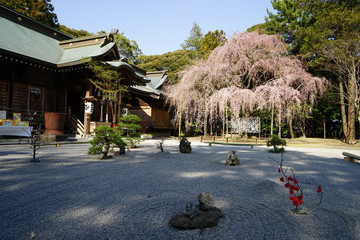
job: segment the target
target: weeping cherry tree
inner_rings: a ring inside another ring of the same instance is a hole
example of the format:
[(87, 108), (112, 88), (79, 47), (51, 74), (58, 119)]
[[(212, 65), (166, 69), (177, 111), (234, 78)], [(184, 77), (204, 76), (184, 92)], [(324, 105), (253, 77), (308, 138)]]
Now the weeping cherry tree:
[(168, 103), (176, 109), (177, 119), (181, 121), (180, 117), (186, 121), (192, 121), (204, 127), (204, 135), (207, 131), (208, 120), (214, 121), (224, 115), (225, 111), (229, 111), (233, 118), (249, 117), (257, 111), (264, 109), (271, 109), (272, 115), (277, 114), (277, 122), (279, 126), (284, 119), (291, 120), (293, 115), (300, 113), (292, 106), (313, 103), (317, 94), (322, 93), (325, 89), (327, 81), (323, 78), (315, 77), (308, 73), (300, 60), (287, 54), (286, 45), (278, 36), (262, 34), (255, 32), (235, 33), (225, 44), (214, 49), (207, 59), (199, 62), (181, 73), (181, 79), (178, 84), (167, 87)]

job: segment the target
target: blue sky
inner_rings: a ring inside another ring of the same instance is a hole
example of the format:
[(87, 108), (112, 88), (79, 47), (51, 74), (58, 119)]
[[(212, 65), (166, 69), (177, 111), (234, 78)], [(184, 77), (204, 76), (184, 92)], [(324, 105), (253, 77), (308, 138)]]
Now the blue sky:
[(166, 53), (181, 49), (180, 45), (190, 36), (190, 32), (194, 22), (198, 24), (205, 35), (208, 31), (223, 30), (229, 37), (236, 32), (242, 32), (256, 24), (263, 23), (264, 19), (267, 14), (266, 10), (274, 11), (269, 0), (180, 0), (135, 0), (131, 1), (117, 0), (102, 0), (98, 1), (82, 0), (51, 0), (58, 18), (59, 23), (68, 27), (80, 30), (81, 29), (94, 33), (103, 30), (109, 33), (112, 29), (116, 28), (128, 38), (136, 41), (145, 55), (153, 55)]

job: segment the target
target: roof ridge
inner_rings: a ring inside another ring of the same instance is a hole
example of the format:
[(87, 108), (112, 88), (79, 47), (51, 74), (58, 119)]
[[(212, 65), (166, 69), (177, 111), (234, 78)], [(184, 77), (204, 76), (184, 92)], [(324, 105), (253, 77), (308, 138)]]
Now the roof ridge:
[(11, 21), (21, 25), (30, 29), (38, 31), (47, 36), (57, 40), (59, 41), (73, 38), (73, 37), (65, 33), (64, 33), (57, 29), (49, 26), (34, 19), (24, 14), (18, 12), (8, 7), (1, 4), (0, 5), (0, 16), (5, 18)]

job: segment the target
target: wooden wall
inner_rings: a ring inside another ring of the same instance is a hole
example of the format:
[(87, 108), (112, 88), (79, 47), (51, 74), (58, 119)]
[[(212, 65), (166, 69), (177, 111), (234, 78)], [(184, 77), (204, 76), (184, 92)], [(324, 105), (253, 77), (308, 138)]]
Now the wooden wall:
[(28, 100), (29, 94), (28, 84), (16, 83), (13, 84), (13, 89), (12, 93), (13, 93), (11, 110), (14, 112), (23, 112), (27, 111), (28, 104)]
[(0, 80), (0, 110), (2, 110), (8, 107), (8, 91), (9, 85), (8, 81), (2, 80)]
[(170, 119), (169, 112), (159, 108), (154, 107), (153, 109), (152, 107), (152, 123), (154, 128), (162, 128), (160, 129), (170, 128)]
[(129, 108), (129, 114), (134, 114), (138, 116), (142, 119), (142, 126), (156, 131), (156, 129), (171, 129), (170, 118), (170, 113), (164, 107), (165, 105), (161, 99), (155, 99), (148, 97), (140, 97), (136, 98), (136, 102), (133, 98), (131, 101), (131, 105)]
[(0, 110), (4, 110), (7, 111), (7, 118), (12, 118), (12, 113), (22, 113), (22, 119), (27, 121), (29, 117), (34, 119), (34, 116), (29, 116), (36, 112), (38, 116), (36, 116), (38, 122), (43, 121), (43, 112), (67, 112), (67, 91), (63, 89), (59, 89), (56, 85), (56, 73), (53, 71), (48, 71), (40, 68), (36, 68), (28, 65), (11, 62), (6, 62), (3, 58), (0, 62)]

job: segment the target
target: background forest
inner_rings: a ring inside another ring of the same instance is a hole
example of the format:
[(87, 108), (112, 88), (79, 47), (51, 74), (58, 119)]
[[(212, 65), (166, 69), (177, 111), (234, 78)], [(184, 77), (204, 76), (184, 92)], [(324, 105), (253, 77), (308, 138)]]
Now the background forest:
[[(167, 83), (168, 101), (174, 112), (174, 123), (183, 126), (182, 131), (218, 134), (224, 134), (228, 126), (227, 122), (232, 118), (245, 117), (261, 117), (261, 136), (270, 137), (274, 132), (283, 137), (324, 137), (341, 138), (348, 143), (355, 143), (359, 137), (360, 109), (360, 83), (359, 79), (360, 63), (360, 0), (271, 0), (275, 12), (268, 11), (268, 16), (264, 16), (264, 23), (252, 27), (245, 33), (237, 33), (229, 37), (223, 30), (214, 30), (204, 34), (199, 26), (194, 22), (189, 35), (180, 46), (179, 50), (160, 55), (144, 56), (136, 41), (126, 38), (122, 32), (115, 35), (120, 54), (134, 64), (148, 71), (167, 70), (169, 78)], [(60, 24), (50, 0), (0, 0), (0, 3), (74, 37), (81, 37), (93, 35), (85, 30), (72, 29)], [(179, 90), (188, 92), (189, 98), (182, 98)]]

